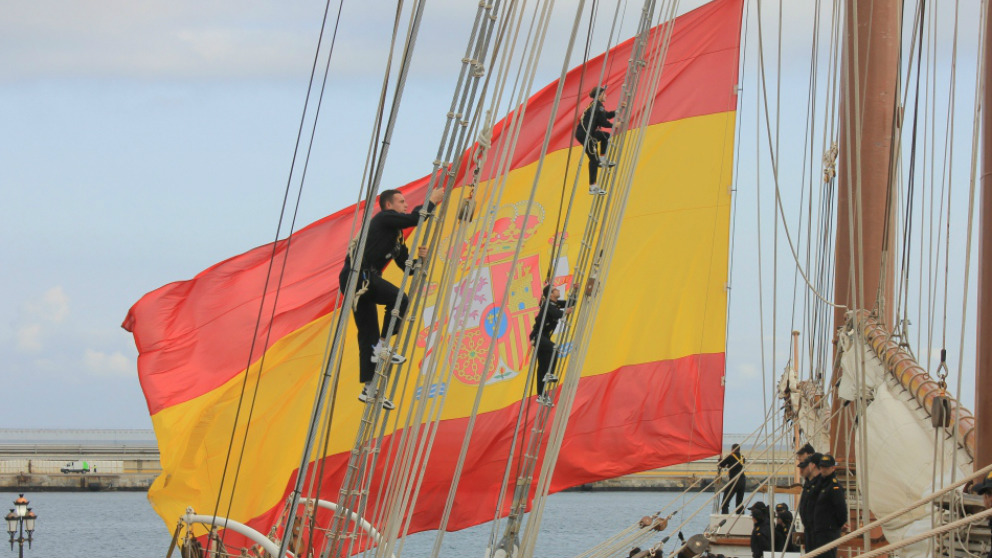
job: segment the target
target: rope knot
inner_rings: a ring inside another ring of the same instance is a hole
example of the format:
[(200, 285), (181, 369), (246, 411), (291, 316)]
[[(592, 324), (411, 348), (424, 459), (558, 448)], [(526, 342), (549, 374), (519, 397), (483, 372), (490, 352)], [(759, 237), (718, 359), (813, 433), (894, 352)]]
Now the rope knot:
[(838, 146), (836, 142), (832, 142), (831, 146), (823, 156), (822, 160), (824, 165), (823, 174), (823, 182), (826, 183), (830, 182), (836, 175), (836, 162), (838, 154)]
[(370, 284), (369, 279), (363, 280), (360, 288), (356, 292), (352, 302), (353, 310), (357, 308), (357, 304), (361, 296), (367, 292)]

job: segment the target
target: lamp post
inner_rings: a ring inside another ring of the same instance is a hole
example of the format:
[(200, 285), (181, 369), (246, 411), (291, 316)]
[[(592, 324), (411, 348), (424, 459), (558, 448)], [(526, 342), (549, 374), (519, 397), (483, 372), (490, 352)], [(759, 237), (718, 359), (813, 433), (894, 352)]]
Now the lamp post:
[[(28, 506), (29, 501), (25, 499), (22, 493), (14, 502), (15, 507), (6, 515), (7, 529), (10, 537), (11, 551), (15, 541), (18, 543), (19, 551), (19, 558), (23, 558), (23, 544), (26, 541), (30, 550), (37, 516)], [(25, 530), (27, 533), (27, 539), (23, 538)], [(15, 540), (15, 533), (18, 536)]]

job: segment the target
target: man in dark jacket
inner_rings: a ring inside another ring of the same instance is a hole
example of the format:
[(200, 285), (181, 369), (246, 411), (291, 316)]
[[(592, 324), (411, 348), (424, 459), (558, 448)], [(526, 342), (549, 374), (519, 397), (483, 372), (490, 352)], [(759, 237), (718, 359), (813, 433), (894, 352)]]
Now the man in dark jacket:
[[(403, 230), (418, 225), (422, 205), (415, 207), (412, 212), (407, 213), (407, 203), (403, 194), (397, 190), (386, 190), (380, 194), (379, 203), (381, 211), (371, 219), (357, 281), (353, 313), (357, 329), (360, 363), (359, 367), (360, 381), (365, 385), (358, 399), (363, 402), (372, 401), (376, 395), (373, 381), (377, 362), (382, 358), (388, 357), (393, 364), (405, 362), (405, 357), (392, 351), (384, 339), (385, 330), (389, 325), (392, 307), (399, 296), (398, 321), (391, 334), (396, 335), (408, 304), (408, 296), (382, 277), (382, 273), (390, 260), (405, 271), (409, 253), (404, 241)], [(340, 290), (345, 291), (352, 268), (353, 254), (349, 252), (339, 275)], [(425, 208), (429, 214), (443, 198), (443, 190), (435, 189), (431, 193)], [(381, 331), (377, 315), (376, 306), (385, 306), (384, 319)], [(389, 410), (394, 408), (394, 403), (383, 397), (383, 408)], [(421, 247), (418, 255), (423, 258), (426, 254), (426, 247)]]
[(766, 505), (762, 502), (757, 502), (749, 508), (754, 523), (750, 538), (750, 545), (753, 558), (762, 558), (764, 552), (769, 552), (772, 550), (771, 541), (771, 531), (769, 519), (769, 511)]
[(530, 335), (530, 340), (537, 352), (537, 363), (536, 380), (538, 397), (537, 401), (542, 404), (550, 406), (552, 403), (551, 398), (543, 394), (545, 384), (556, 382), (559, 378), (552, 372), (556, 346), (551, 337), (561, 319), (572, 312), (574, 305), (574, 298), (569, 305), (564, 300), (560, 300), (560, 291), (556, 288), (546, 285), (543, 290), (538, 313), (535, 317), (535, 322)]
[(615, 116), (615, 111), (607, 111), (604, 104), (606, 100), (606, 86), (592, 88), (589, 95), (593, 100), (583, 113), (575, 132), (575, 137), (583, 146), (588, 159), (590, 194), (606, 194), (605, 190), (599, 187), (597, 183), (599, 167), (603, 165), (611, 166), (615, 164), (605, 160), (610, 134), (602, 129), (614, 127), (611, 121)]
[(793, 541), (793, 524), (794, 518), (792, 513), (785, 503), (778, 503), (775, 508), (774, 535), (774, 544), (776, 551), (798, 552), (798, 547)]
[(823, 456), (819, 453), (815, 453), (800, 463), (800, 472), (804, 479), (803, 488), (798, 506), (798, 511), (804, 527), (804, 545), (807, 551), (815, 548), (814, 531), (813, 505), (815, 501), (820, 475), (815, 463)]
[[(831, 454), (823, 454), (817, 463), (821, 477), (819, 481), (813, 506), (813, 525), (815, 547), (807, 547), (807, 551), (825, 545), (834, 541), (840, 537), (841, 529), (849, 521), (849, 512), (847, 507), (844, 487), (839, 484), (836, 478), (836, 462)], [(836, 548), (819, 555), (827, 558), (836, 558)]]
[(718, 470), (727, 468), (729, 479), (728, 483), (724, 490), (725, 491), (721, 506), (721, 511), (724, 515), (729, 513), (729, 503), (732, 496), (736, 496), (736, 504), (735, 513), (740, 514), (743, 510), (742, 505), (745, 488), (746, 478), (743, 473), (745, 460), (741, 454), (740, 445), (736, 443), (732, 445), (732, 451), (718, 463)]

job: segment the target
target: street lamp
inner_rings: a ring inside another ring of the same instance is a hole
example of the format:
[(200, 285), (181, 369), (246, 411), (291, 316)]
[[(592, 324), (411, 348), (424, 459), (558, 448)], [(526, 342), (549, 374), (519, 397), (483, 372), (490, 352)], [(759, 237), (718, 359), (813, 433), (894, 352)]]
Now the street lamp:
[[(10, 536), (11, 551), (16, 539), (19, 549), (19, 557), (23, 558), (23, 543), (26, 541), (30, 550), (33, 537), (37, 515), (28, 507), (29, 501), (25, 499), (23, 494), (20, 494), (18, 498), (14, 501), (15, 508), (11, 509), (5, 518), (7, 523), (7, 530)], [(27, 539), (23, 538), (25, 530), (27, 533)], [(17, 537), (15, 540), (15, 533)]]

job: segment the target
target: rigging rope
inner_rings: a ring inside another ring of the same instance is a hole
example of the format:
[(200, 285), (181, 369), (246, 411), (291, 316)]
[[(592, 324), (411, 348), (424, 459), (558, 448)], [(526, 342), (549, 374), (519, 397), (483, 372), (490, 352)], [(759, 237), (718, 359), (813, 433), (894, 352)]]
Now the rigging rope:
[[(584, 303), (579, 308), (577, 330), (575, 337), (578, 350), (569, 359), (562, 386), (559, 412), (555, 415), (533, 505), (532, 520), (528, 522), (522, 544), (522, 553), (526, 556), (532, 554), (537, 532), (540, 526), (541, 515), (550, 486), (551, 474), (559, 452), (567, 417), (571, 409), (578, 383), (579, 368), (583, 362), (588, 345), (584, 341), (591, 331), (592, 324), (589, 317), (594, 315), (601, 299), (598, 295), (598, 287), (594, 287), (591, 296), (587, 295)], [(624, 182), (614, 181), (614, 188), (619, 187), (618, 202), (608, 207), (610, 213), (600, 232), (598, 245), (603, 246), (597, 253), (601, 267), (601, 282), (608, 276), (613, 251), (616, 242), (619, 219), (625, 209), (636, 163), (641, 150), (647, 121), (655, 97), (651, 96), (644, 100), (645, 105), (635, 132), (635, 147), (622, 159), (620, 168), (625, 170)], [(649, 79), (651, 86), (647, 89), (651, 91), (656, 89), (671, 36), (673, 24), (669, 24), (658, 34), (663, 46), (654, 58)], [(630, 84), (632, 69), (641, 67), (636, 57), (631, 57), (626, 82)], [(618, 153), (626, 138), (626, 134), (621, 134), (620, 141), (611, 149)], [(633, 95), (635, 91), (633, 87), (624, 90), (629, 95)], [(673, 3), (668, 19), (674, 14), (675, 3)], [(607, 196), (607, 201), (613, 198), (613, 191)], [(596, 200), (594, 207), (604, 203)], [(625, 110), (632, 110), (629, 104)]]

